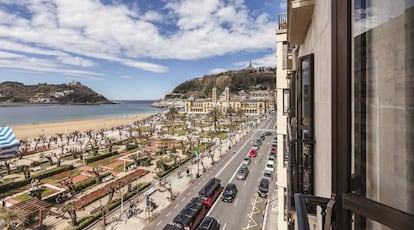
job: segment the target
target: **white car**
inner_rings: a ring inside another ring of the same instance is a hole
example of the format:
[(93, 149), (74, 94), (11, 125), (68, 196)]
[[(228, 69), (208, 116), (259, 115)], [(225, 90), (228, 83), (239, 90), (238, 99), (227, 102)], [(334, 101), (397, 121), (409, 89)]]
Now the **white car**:
[(245, 165), (249, 165), (251, 161), (250, 157), (248, 156), (247, 156), (243, 158), (242, 164)]
[(268, 172), (273, 173), (274, 171), (274, 161), (269, 160), (266, 165), (265, 170), (264, 168), (265, 172)]

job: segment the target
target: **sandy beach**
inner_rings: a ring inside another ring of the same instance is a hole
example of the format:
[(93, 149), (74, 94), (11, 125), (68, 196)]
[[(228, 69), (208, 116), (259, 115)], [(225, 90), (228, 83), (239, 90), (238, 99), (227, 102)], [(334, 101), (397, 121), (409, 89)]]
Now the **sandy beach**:
[(43, 134), (47, 136), (54, 135), (58, 133), (69, 133), (75, 131), (98, 130), (104, 128), (110, 128), (121, 125), (127, 125), (135, 121), (141, 120), (151, 115), (136, 115), (134, 116), (125, 116), (110, 118), (94, 119), (74, 121), (61, 122), (53, 123), (37, 124), (25, 125), (17, 125), (11, 126), (17, 138), (17, 139), (21, 139), (38, 137)]

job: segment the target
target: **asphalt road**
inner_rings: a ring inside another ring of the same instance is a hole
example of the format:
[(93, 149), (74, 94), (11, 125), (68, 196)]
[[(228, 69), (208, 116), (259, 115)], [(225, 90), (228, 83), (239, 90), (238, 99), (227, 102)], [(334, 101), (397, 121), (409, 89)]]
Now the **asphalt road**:
[[(227, 203), (220, 200), (215, 203), (215, 204), (207, 215), (216, 218), (220, 222), (222, 230), (229, 229), (262, 229), (263, 222), (268, 198), (262, 198), (257, 195), (258, 187), (260, 181), (263, 175), (265, 165), (267, 161), (274, 135), (266, 137), (259, 149), (257, 157), (253, 158), (249, 166), (249, 173), (246, 180), (237, 180), (235, 176), (244, 156), (248, 153), (255, 139), (258, 138), (262, 132), (260, 128), (253, 135), (247, 143), (247, 144), (240, 149), (237, 159), (235, 159), (232, 166), (227, 168), (218, 176), (222, 181), (224, 186), (229, 182), (236, 184), (238, 189), (238, 193), (235, 199), (232, 203)], [(262, 129), (272, 129), (275, 125), (275, 119), (270, 119), (262, 123)], [(274, 190), (269, 188), (269, 193)], [(275, 184), (273, 180), (271, 184)]]
[[(234, 154), (228, 154), (194, 182), (194, 184), (182, 193), (174, 203), (165, 208), (153, 222), (147, 225), (144, 229), (163, 229), (166, 224), (171, 223), (174, 218), (191, 199), (197, 195), (199, 190), (213, 177), (221, 178), (221, 184), (224, 188), (231, 181), (236, 184), (238, 188), (238, 193), (233, 203), (226, 203), (221, 201), (221, 195), (206, 215), (214, 217), (219, 221), (223, 230), (228, 229), (261, 229), (267, 199), (261, 198), (257, 196), (257, 190), (270, 150), (272, 141), (276, 134), (275, 126), (276, 120), (274, 117), (264, 121), (255, 129), (251, 131), (250, 135), (247, 135), (233, 148)], [(254, 158), (249, 166), (249, 174), (245, 180), (241, 181), (235, 178), (236, 173), (241, 164), (243, 157), (247, 155), (255, 140), (262, 134), (264, 130), (269, 130), (273, 133), (272, 137), (268, 135), (258, 151), (258, 156)], [(270, 188), (273, 188), (274, 180), (273, 180)], [(269, 189), (270, 193), (274, 189)]]

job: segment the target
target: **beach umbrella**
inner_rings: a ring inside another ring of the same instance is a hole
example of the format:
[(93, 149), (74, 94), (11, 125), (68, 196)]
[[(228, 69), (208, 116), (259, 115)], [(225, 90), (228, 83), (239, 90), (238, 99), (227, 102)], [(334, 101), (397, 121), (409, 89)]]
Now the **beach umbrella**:
[(0, 127), (0, 160), (8, 159), (11, 158), (15, 158), (19, 156), (19, 146), (20, 144), (18, 140), (17, 140), (13, 131), (10, 127), (6, 126), (2, 127)]

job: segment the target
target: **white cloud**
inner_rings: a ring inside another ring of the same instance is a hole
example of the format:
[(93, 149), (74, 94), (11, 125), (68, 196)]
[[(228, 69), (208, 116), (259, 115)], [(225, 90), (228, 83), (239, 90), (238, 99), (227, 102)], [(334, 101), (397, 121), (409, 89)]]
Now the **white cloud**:
[(90, 60), (75, 56), (75, 57), (62, 52), (61, 51), (57, 58), (60, 62), (65, 64), (79, 66), (85, 67), (89, 67), (97, 65), (96, 63)]
[(120, 77), (120, 78), (127, 79), (132, 79), (132, 77), (128, 75), (123, 75), (121, 76)]
[(225, 72), (228, 70), (224, 68), (216, 68), (211, 70), (210, 69), (209, 74), (216, 74), (220, 73)]
[[(30, 17), (14, 12), (6, 12), (4, 7), (0, 9), (0, 45), (1, 49), (19, 53), (47, 55), (65, 65), (74, 65), (86, 68), (91, 68), (98, 64), (90, 59), (99, 59), (112, 62), (116, 62), (131, 67), (159, 73), (168, 71), (168, 67), (158, 64), (154, 61), (148, 62), (146, 58), (153, 60), (170, 59), (190, 60), (206, 58), (244, 51), (250, 52), (267, 50), (274, 47), (274, 29), (277, 23), (270, 21), (267, 14), (261, 14), (255, 17), (251, 16), (243, 0), (226, 1), (216, 0), (179, 0), (169, 1), (162, 10), (165, 16), (153, 10), (143, 11), (135, 3), (132, 9), (121, 3), (104, 5), (100, 1), (84, 0), (75, 2), (64, 0), (20, 0), (16, 1), (2, 0), (3, 4), (18, 4), (22, 8), (27, 8), (30, 13)], [(168, 28), (174, 28), (166, 33), (159, 32)]]

